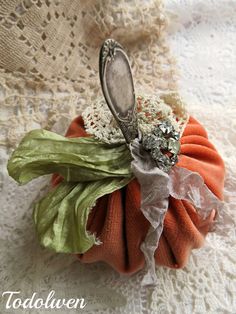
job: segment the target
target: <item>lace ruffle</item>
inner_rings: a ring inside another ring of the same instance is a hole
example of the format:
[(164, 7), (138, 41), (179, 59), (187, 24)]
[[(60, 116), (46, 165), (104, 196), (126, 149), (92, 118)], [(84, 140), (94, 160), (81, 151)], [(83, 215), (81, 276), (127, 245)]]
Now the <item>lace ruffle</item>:
[[(182, 133), (188, 120), (188, 114), (184, 104), (178, 94), (173, 92), (166, 93), (168, 92), (153, 96), (147, 95), (143, 96), (139, 95), (136, 97), (137, 117), (139, 130), (143, 133), (151, 133), (158, 121), (168, 119), (178, 132)], [(124, 143), (125, 141), (121, 131), (117, 124), (108, 107), (105, 100), (101, 99), (85, 109), (82, 114), (85, 125), (86, 132), (93, 135), (98, 139), (107, 143)]]

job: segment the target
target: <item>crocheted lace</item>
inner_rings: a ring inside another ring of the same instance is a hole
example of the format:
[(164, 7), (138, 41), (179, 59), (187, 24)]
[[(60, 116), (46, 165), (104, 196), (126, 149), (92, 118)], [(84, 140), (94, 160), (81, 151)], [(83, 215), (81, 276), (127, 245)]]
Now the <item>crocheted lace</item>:
[[(142, 96), (138, 95), (136, 98), (136, 103), (138, 126), (142, 133), (150, 133), (152, 131), (159, 121), (167, 119), (171, 122), (175, 129), (182, 134), (185, 126), (188, 120), (188, 114), (185, 105), (177, 93), (172, 92), (168, 93), (162, 93), (153, 96), (149, 95)], [(105, 100), (101, 99), (86, 108), (83, 112), (82, 115), (87, 133), (94, 135), (99, 140), (109, 143), (124, 143), (125, 141), (122, 133), (107, 105)]]
[[(168, 46), (165, 41), (164, 30), (166, 19), (163, 13), (161, 0), (149, 1), (137, 0), (133, 1), (93, 0), (68, 0), (55, 1), (49, 0), (11, 0), (9, 1), (1, 1), (0, 20), (0, 38), (4, 38), (0, 44), (0, 144), (14, 146), (26, 132), (34, 128), (42, 127), (50, 130), (59, 119), (64, 119), (63, 128), (69, 125), (70, 120), (80, 113), (83, 109), (102, 96), (98, 72), (98, 60), (99, 50), (103, 41), (108, 38), (113, 38), (122, 44), (130, 59), (134, 79), (135, 87), (152, 94), (154, 90), (175, 90), (175, 72), (174, 61), (169, 52)], [(8, 126), (14, 124), (14, 129)]]

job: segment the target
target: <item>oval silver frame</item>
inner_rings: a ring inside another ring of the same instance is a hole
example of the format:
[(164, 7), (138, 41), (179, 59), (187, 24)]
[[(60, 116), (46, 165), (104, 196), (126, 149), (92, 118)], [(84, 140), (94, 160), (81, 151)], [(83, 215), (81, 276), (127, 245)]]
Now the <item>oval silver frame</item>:
[[(116, 120), (125, 138), (127, 143), (130, 143), (138, 134), (137, 122), (136, 115), (136, 104), (134, 87), (131, 69), (128, 57), (123, 48), (119, 43), (112, 39), (107, 39), (103, 44), (100, 51), (99, 62), (99, 72), (101, 85), (104, 96), (109, 108)], [(130, 84), (131, 90), (127, 90), (132, 99), (132, 103), (125, 108), (123, 103), (119, 108), (119, 105), (115, 104), (114, 97), (112, 101), (112, 96), (115, 96), (109, 88), (109, 83), (107, 80), (108, 64), (113, 61), (120, 56), (120, 62), (126, 62), (125, 67), (127, 68), (128, 82)]]

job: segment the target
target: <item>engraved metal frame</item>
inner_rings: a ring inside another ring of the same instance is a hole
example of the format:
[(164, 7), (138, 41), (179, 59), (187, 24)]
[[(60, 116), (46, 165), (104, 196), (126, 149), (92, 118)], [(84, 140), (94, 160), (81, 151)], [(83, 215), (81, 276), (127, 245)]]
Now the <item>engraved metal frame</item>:
[[(128, 144), (138, 136), (138, 132), (136, 112), (136, 104), (134, 88), (131, 69), (128, 57), (123, 48), (119, 43), (112, 39), (107, 39), (103, 44), (100, 51), (99, 62), (99, 68), (100, 80), (103, 93), (108, 106), (116, 120), (125, 138)], [(125, 111), (125, 115), (120, 113), (118, 108), (113, 102), (111, 96), (112, 92), (109, 88), (106, 76), (108, 65), (108, 63), (114, 61), (117, 52), (122, 55), (121, 61), (126, 63), (126, 67), (129, 71), (130, 85), (132, 89), (132, 102)]]

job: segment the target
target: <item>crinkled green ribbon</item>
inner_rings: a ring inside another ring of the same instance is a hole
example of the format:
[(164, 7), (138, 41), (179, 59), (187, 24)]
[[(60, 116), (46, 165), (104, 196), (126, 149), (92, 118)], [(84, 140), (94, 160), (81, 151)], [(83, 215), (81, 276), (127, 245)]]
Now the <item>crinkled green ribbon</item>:
[(8, 161), (8, 174), (21, 184), (25, 184), (33, 179), (43, 175), (55, 173), (60, 174), (64, 179), (61, 183), (54, 188), (34, 206), (34, 220), (39, 238), (42, 245), (57, 252), (70, 253), (84, 253), (95, 244), (98, 243), (94, 234), (90, 234), (86, 229), (89, 212), (99, 197), (112, 192), (125, 186), (133, 177), (130, 167), (132, 158), (126, 144), (112, 145), (101, 142), (92, 137), (66, 138), (57, 134), (44, 130), (40, 129), (29, 132), (23, 139)]

